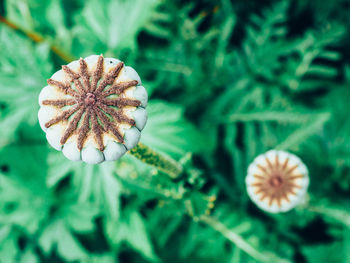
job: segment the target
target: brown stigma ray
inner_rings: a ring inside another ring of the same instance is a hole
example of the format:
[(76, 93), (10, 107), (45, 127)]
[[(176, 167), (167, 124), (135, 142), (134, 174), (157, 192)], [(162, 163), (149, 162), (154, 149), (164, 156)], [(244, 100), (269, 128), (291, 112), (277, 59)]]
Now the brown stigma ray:
[(121, 108), (127, 106), (133, 106), (135, 107), (140, 106), (140, 101), (131, 99), (123, 98), (117, 98), (115, 99), (103, 99), (101, 102), (106, 105), (109, 106), (115, 106), (119, 108)]
[(106, 97), (111, 95), (114, 94), (120, 95), (122, 93), (128, 88), (134, 86), (136, 86), (138, 82), (135, 80), (131, 81), (129, 81), (127, 82), (114, 84), (111, 88), (107, 90), (102, 93), (103, 97)]
[(258, 164), (257, 166), (260, 171), (260, 174), (254, 174), (255, 181), (256, 182), (250, 185), (255, 188), (255, 194), (260, 195), (260, 201), (267, 199), (268, 205), (271, 206), (275, 201), (279, 207), (283, 206), (281, 205), (283, 200), (290, 202), (289, 195), (296, 195), (296, 189), (301, 189), (302, 187), (296, 183), (296, 180), (304, 177), (303, 175), (294, 173), (298, 165), (289, 166), (288, 163), (289, 162), (288, 158), (282, 163), (281, 163), (277, 154), (274, 162), (265, 157), (266, 165), (262, 165)]
[(99, 84), (97, 88), (98, 89), (94, 88), (95, 92), (100, 93), (104, 90), (107, 85), (111, 85), (114, 81), (115, 79), (119, 74), (124, 65), (121, 61), (120, 63), (118, 63), (116, 67), (111, 70)]
[(41, 103), (44, 105), (49, 105), (59, 107), (63, 107), (68, 105), (72, 105), (76, 104), (76, 100), (74, 99), (62, 99), (58, 100), (45, 100)]
[(96, 113), (99, 119), (100, 119), (104, 126), (105, 131), (110, 131), (120, 142), (124, 142), (122, 135), (119, 130), (113, 123), (114, 122), (110, 122), (107, 116), (102, 113), (102, 111), (96, 111)]
[(132, 126), (136, 125), (135, 124), (135, 121), (129, 118), (123, 114), (120, 110), (116, 111), (116, 110), (110, 107), (109, 107), (102, 103), (97, 103), (97, 106), (102, 110), (113, 117), (113, 118), (116, 122), (121, 123), (123, 122), (128, 124)]
[(90, 88), (90, 92), (94, 92), (97, 86), (98, 81), (101, 79), (103, 72), (103, 67), (104, 59), (102, 55), (100, 56), (99, 56), (96, 67), (96, 69), (93, 74), (92, 79), (91, 85)]
[[(64, 108), (59, 115), (45, 123), (45, 127), (48, 128), (55, 124), (62, 122), (68, 122), (66, 129), (60, 139), (61, 145), (65, 144), (70, 137), (75, 134), (77, 135), (77, 146), (81, 151), (87, 138), (91, 133), (100, 151), (104, 151), (103, 134), (106, 132), (114, 136), (118, 142), (124, 143), (123, 136), (119, 128), (120, 124), (135, 125), (135, 121), (124, 114), (123, 108), (130, 107), (136, 107), (141, 105), (140, 101), (133, 99), (124, 98), (124, 92), (129, 88), (139, 84), (136, 80), (115, 83), (116, 78), (118, 77), (124, 65), (121, 61), (108, 72), (104, 72), (104, 60), (103, 55), (99, 56), (94, 70), (90, 70), (85, 60), (81, 58), (79, 61), (79, 69), (77, 73), (67, 66), (62, 66), (62, 69), (69, 80), (68, 82), (63, 82), (51, 79), (47, 81), (49, 85), (56, 87), (61, 92), (73, 98), (48, 99), (42, 101), (42, 104), (55, 107), (59, 109)], [(119, 97), (107, 98), (112, 95), (116, 95)], [(69, 106), (68, 110), (63, 107)]]
[(69, 84), (60, 82), (52, 79), (48, 79), (47, 81), (48, 85), (54, 86), (56, 87), (60, 90), (65, 94), (69, 95), (76, 98), (77, 97), (79, 97), (79, 94), (74, 90), (73, 90)]

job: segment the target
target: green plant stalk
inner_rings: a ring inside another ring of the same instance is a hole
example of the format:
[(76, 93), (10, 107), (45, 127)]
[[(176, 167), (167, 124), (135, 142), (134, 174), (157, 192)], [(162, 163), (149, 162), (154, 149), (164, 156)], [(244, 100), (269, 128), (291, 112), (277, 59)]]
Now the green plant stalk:
[(150, 165), (167, 174), (172, 178), (176, 178), (180, 176), (183, 170), (181, 166), (175, 161), (174, 160), (164, 156), (151, 149), (151, 148), (141, 143), (138, 144), (138, 145), (129, 151), (129, 153), (138, 159), (147, 164)]
[(327, 207), (323, 205), (317, 205), (309, 206), (305, 208), (313, 213), (317, 213), (318, 214), (334, 220), (338, 222), (346, 227), (350, 229), (350, 214), (349, 212), (345, 210), (339, 209), (336, 205), (332, 204), (332, 206), (328, 207)]
[(240, 249), (249, 255), (256, 260), (260, 262), (273, 263), (271, 262), (286, 263), (292, 263), (286, 259), (278, 258), (274, 255), (269, 256), (262, 253), (257, 250), (252, 246), (248, 243), (239, 235), (225, 226), (224, 224), (212, 217), (207, 215), (202, 215), (199, 219), (199, 220), (212, 228), (221, 234), (230, 241), (234, 244)]
[(10, 28), (19, 32), (20, 32), (33, 41), (37, 43), (45, 42), (49, 42), (50, 43), (50, 47), (53, 53), (54, 53), (64, 61), (69, 62), (76, 59), (72, 56), (72, 55), (60, 49), (60, 48), (49, 41), (48, 41), (41, 35), (35, 32), (29, 31), (19, 26), (2, 16), (0, 16), (0, 23), (2, 23)]

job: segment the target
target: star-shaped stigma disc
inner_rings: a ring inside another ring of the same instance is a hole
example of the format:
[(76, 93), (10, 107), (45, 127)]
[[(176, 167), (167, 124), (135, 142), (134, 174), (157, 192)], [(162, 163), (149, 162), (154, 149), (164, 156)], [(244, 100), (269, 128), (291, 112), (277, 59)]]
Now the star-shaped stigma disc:
[(307, 170), (305, 166), (298, 157), (289, 153), (281, 151), (270, 151), (265, 154), (258, 156), (250, 166), (248, 169), (248, 173), (246, 181), (248, 193), (252, 200), (261, 208), (270, 212), (280, 212), (287, 211), (294, 207), (301, 199), (305, 194), (309, 179)]
[[(74, 160), (82, 159), (87, 162), (95, 163), (114, 158), (109, 156), (111, 151), (104, 152), (110, 143), (115, 150), (112, 155), (116, 156), (115, 151), (118, 144), (118, 156), (123, 150), (122, 144), (126, 150), (135, 146), (140, 137), (140, 133), (146, 122), (147, 116), (144, 108), (147, 103), (147, 94), (144, 88), (140, 85), (141, 80), (135, 71), (118, 60), (110, 58), (106, 59), (102, 56), (94, 55), (65, 65), (47, 81), (48, 86), (43, 89), (39, 97), (41, 108), (39, 112), (39, 121), (44, 131), (46, 131), (49, 143), (58, 150), (62, 149), (67, 158)], [(94, 154), (98, 154), (95, 150), (105, 153), (95, 158), (89, 158)], [(83, 151), (88, 145), (90, 150)]]

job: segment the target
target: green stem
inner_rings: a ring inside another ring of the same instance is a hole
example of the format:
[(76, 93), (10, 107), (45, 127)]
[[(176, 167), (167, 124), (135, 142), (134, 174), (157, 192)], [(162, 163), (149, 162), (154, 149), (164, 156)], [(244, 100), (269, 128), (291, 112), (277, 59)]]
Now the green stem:
[[(0, 15), (0, 23), (2, 23), (12, 29), (22, 33), (28, 37), (28, 38), (37, 43), (43, 42), (47, 41), (43, 36), (38, 33), (30, 31), (29, 31), (10, 21), (4, 17)], [(50, 47), (53, 53), (54, 53), (64, 61), (69, 62), (70, 62), (75, 59), (72, 55), (62, 50), (57, 46), (52, 43), (50, 43)]]
[(283, 263), (290, 263), (290, 261), (280, 258), (275, 257), (277, 256), (268, 256), (258, 251), (239, 235), (228, 228), (222, 223), (218, 221), (214, 218), (210, 216), (204, 215), (200, 217), (200, 221), (206, 224), (221, 234), (226, 238), (233, 243), (240, 249), (245, 252), (249, 255), (256, 260), (260, 262), (266, 262), (270, 263), (274, 262)]
[(141, 161), (156, 168), (157, 169), (167, 174), (172, 178), (176, 178), (180, 176), (183, 170), (183, 168), (174, 160), (164, 156), (156, 152), (149, 147), (141, 143), (138, 144), (138, 145), (129, 151), (129, 153)]
[(333, 204), (328, 207), (324, 205), (314, 205), (304, 208), (312, 212), (329, 218), (334, 220), (347, 227), (348, 228), (350, 228), (350, 213), (347, 211), (340, 208)]

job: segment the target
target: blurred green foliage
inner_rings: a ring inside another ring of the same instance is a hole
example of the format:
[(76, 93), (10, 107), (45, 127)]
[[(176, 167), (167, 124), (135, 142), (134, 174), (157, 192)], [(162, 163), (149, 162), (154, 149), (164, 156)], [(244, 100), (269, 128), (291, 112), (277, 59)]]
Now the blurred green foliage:
[[(350, 1), (316, 0), (281, 1), (205, 0), (192, 1), (150, 0), (5, 0), (0, 3), (1, 15), (28, 33), (35, 32), (43, 37), (43, 41), (34, 41), (20, 31), (0, 23), (0, 263), (75, 262), (89, 263), (136, 262), (283, 262), (316, 263), (350, 263), (350, 53), (348, 48), (350, 40)], [(38, 95), (45, 82), (65, 61), (52, 50), (53, 45), (73, 59), (97, 53), (119, 58), (138, 71), (150, 96), (148, 124), (143, 132), (141, 141), (159, 152), (177, 160), (186, 168), (187, 177), (174, 180), (127, 155), (117, 162), (94, 166), (71, 162), (49, 147), (37, 121)], [(255, 156), (272, 148), (288, 150), (300, 156), (309, 167), (311, 183), (308, 204), (285, 214), (273, 215), (262, 212), (249, 201), (244, 182), (247, 167)], [(210, 213), (229, 229), (219, 230), (197, 221), (199, 216)], [(230, 229), (257, 250), (243, 252), (235, 242), (230, 243)]]

